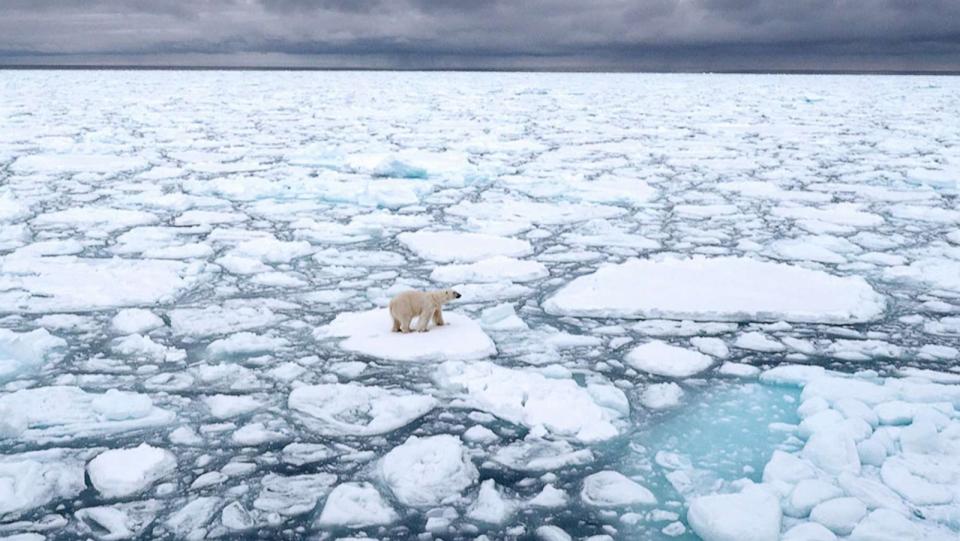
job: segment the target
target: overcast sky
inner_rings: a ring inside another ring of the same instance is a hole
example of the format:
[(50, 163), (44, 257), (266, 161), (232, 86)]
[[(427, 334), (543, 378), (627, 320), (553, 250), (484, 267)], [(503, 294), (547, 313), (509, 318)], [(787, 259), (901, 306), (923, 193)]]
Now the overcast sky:
[(960, 70), (960, 0), (315, 0), (0, 0), (0, 64), (195, 65), (405, 68), (579, 69), (590, 70)]

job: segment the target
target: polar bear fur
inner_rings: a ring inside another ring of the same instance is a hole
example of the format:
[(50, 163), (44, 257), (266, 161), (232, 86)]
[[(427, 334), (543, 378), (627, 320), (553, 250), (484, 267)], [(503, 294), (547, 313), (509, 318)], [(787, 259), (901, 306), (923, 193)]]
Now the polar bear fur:
[(406, 291), (394, 296), (389, 305), (389, 309), (393, 322), (392, 332), (411, 333), (411, 322), (414, 318), (418, 319), (416, 330), (420, 332), (426, 332), (431, 318), (438, 327), (445, 324), (442, 315), (442, 305), (453, 300), (462, 297), (459, 293), (451, 289), (434, 291)]

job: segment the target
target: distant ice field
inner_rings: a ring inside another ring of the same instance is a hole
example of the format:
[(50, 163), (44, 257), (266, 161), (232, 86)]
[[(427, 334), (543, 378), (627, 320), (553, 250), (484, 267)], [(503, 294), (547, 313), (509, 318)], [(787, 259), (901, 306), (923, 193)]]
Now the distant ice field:
[[(19, 539), (460, 539), (794, 541), (957, 540), (960, 529), (960, 77), (887, 76), (145, 71), (0, 71), (0, 537)], [(463, 295), (445, 308), (447, 325), (423, 334), (391, 334), (387, 302), (404, 289), (445, 289)]]

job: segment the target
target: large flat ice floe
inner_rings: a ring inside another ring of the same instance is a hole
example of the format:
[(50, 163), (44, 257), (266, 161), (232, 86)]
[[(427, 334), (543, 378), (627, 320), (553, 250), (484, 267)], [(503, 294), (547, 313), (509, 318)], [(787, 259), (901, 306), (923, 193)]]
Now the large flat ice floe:
[(449, 231), (419, 231), (410, 233), (402, 233), (396, 238), (421, 258), (442, 262), (473, 262), (496, 256), (520, 257), (531, 253), (532, 249), (529, 241), (486, 234)]
[(88, 393), (76, 387), (66, 386), (49, 386), (22, 390), (0, 396), (0, 412), (6, 412), (5, 419), (17, 438), (38, 442), (68, 441), (80, 438), (99, 437), (166, 425), (175, 420), (175, 414), (155, 406), (149, 396), (132, 392), (110, 390), (105, 393)]
[(689, 259), (631, 260), (619, 265), (604, 266), (592, 274), (577, 278), (559, 290), (544, 303), (544, 309), (553, 314), (595, 317), (654, 318), (718, 321), (779, 321), (842, 324), (870, 321), (882, 316), (886, 300), (859, 276), (839, 277), (821, 271), (745, 258), (726, 257), (714, 258), (693, 257)]
[(338, 346), (345, 350), (392, 361), (423, 361), (480, 359), (496, 354), (496, 346), (476, 322), (464, 315), (448, 312), (443, 313), (446, 325), (438, 327), (431, 326), (427, 333), (396, 333), (391, 331), (392, 321), (388, 309), (375, 309), (370, 311), (341, 313), (329, 324), (318, 329), (314, 335), (319, 339), (330, 337), (343, 337)]
[(200, 283), (204, 277), (205, 264), (158, 260), (100, 259), (65, 256), (59, 257), (24, 258), (7, 257), (0, 259), (0, 311), (38, 313), (58, 311), (76, 312), (101, 310), (116, 307), (146, 305), (173, 300), (176, 296)]
[(490, 362), (454, 362), (446, 362), (438, 368), (435, 378), (440, 387), (449, 391), (463, 393), (464, 405), (486, 411), (508, 421), (532, 428), (540, 426), (557, 435), (573, 437), (582, 441), (598, 441), (616, 436), (629, 412), (629, 404), (623, 392), (604, 381), (590, 382), (583, 388), (570, 377), (550, 378), (530, 370), (504, 368)]

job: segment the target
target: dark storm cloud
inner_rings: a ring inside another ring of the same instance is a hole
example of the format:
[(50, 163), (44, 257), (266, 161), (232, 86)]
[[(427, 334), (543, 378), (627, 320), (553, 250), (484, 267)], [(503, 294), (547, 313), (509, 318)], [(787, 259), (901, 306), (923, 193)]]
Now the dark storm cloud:
[(960, 1), (956, 0), (527, 0), (0, 0), (0, 63), (55, 63), (290, 65), (337, 67), (453, 67), (603, 69), (960, 69)]

